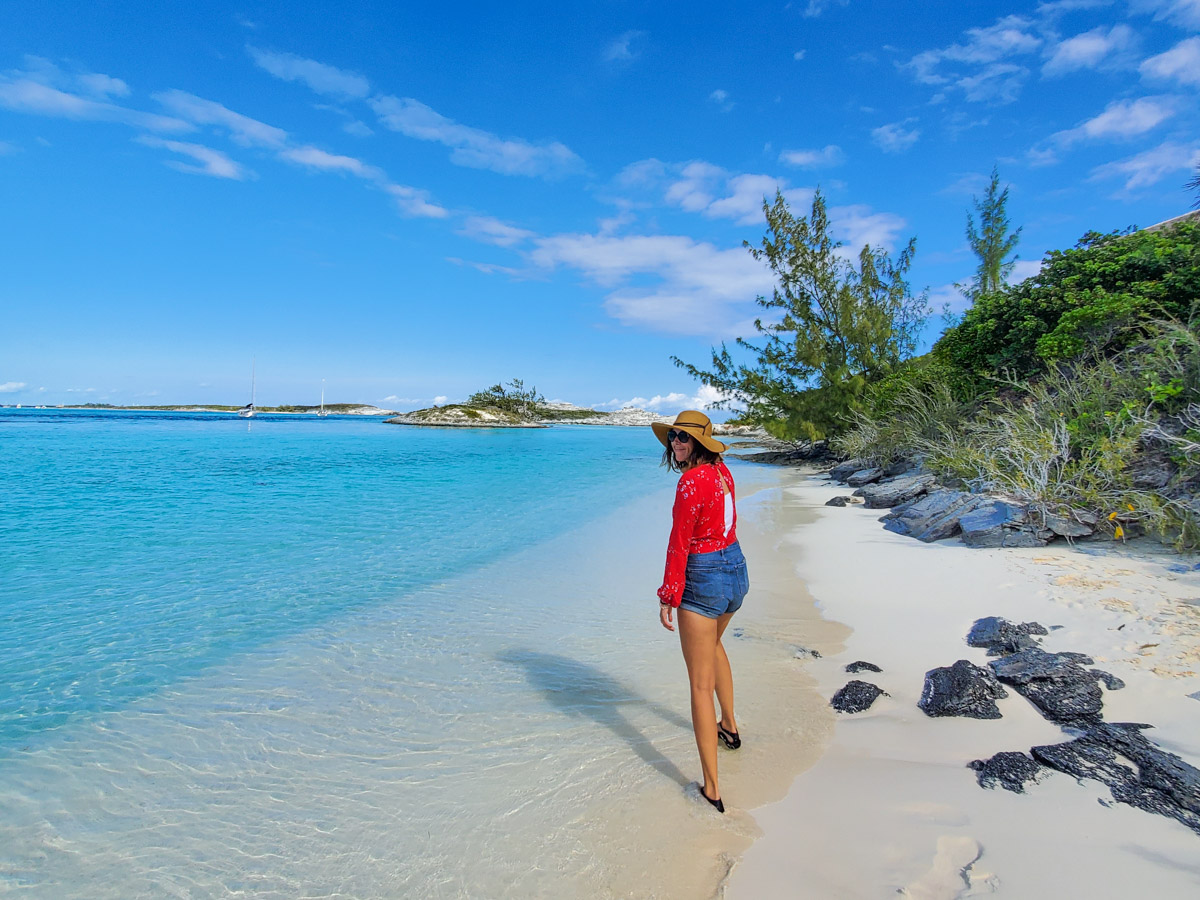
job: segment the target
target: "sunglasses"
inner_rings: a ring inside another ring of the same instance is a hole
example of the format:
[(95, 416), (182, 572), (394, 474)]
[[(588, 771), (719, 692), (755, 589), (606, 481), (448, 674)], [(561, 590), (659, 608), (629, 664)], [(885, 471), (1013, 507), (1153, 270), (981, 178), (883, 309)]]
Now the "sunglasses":
[(673, 430), (667, 432), (668, 443), (678, 441), (683, 444), (686, 444), (692, 440), (692, 436), (686, 432)]

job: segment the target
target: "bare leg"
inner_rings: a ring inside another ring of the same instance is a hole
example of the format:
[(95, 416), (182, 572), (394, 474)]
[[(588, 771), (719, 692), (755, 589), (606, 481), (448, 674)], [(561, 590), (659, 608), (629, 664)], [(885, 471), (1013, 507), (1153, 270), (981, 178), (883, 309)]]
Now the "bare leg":
[(715, 686), (717, 699), (721, 712), (720, 724), (728, 731), (738, 733), (737, 725), (734, 713), (734, 701), (733, 680), (730, 664), (721, 639), (726, 628), (733, 616), (732, 612), (721, 616), (717, 620), (718, 627), (717, 632)]
[(712, 801), (720, 798), (717, 771), (717, 723), (713, 697), (716, 684), (718, 633), (718, 621), (688, 610), (679, 608), (679, 626), (681, 646), (689, 676), (690, 685), (692, 721), (703, 774), (703, 793)]

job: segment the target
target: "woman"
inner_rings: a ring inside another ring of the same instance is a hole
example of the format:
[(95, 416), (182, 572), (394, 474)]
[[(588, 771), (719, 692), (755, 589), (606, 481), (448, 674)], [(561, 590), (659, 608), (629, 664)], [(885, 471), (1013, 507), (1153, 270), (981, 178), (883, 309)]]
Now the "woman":
[[(662, 464), (681, 474), (677, 488), (663, 584), (658, 591), (661, 624), (674, 632), (673, 615), (677, 608), (680, 640), (690, 682), (692, 721), (703, 773), (702, 795), (720, 812), (724, 813), (717, 775), (718, 738), (731, 750), (741, 747), (734, 712), (732, 672), (721, 638), (734, 613), (739, 609), (749, 586), (747, 567), (737, 539), (734, 481), (721, 456), (727, 446), (713, 438), (712, 421), (700, 411), (688, 410), (680, 413), (673, 424), (653, 423), (653, 431), (666, 448)], [(722, 712), (718, 722), (713, 700), (714, 690)]]

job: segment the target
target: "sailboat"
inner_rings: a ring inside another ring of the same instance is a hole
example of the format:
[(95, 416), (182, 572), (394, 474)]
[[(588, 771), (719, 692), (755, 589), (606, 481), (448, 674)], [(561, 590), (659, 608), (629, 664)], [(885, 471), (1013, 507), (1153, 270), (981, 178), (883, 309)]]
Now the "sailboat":
[(324, 407), (324, 389), (325, 381), (323, 378), (322, 382), (321, 401), (320, 411), (316, 414), (321, 417), (327, 416), (327, 413)]
[(249, 418), (255, 416), (255, 362), (252, 358), (252, 389), (251, 402), (238, 410), (238, 417)]

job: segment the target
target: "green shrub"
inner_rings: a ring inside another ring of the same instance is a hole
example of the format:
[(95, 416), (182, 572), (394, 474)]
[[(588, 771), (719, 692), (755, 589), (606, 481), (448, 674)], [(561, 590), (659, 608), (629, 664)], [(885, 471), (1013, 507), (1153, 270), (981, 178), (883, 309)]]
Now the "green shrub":
[(1087, 234), (1072, 250), (1048, 252), (1040, 272), (1020, 284), (980, 295), (955, 327), (949, 329), (935, 345), (934, 355), (951, 366), (978, 377), (1007, 372), (1019, 379), (1046, 372), (1052, 365), (1092, 351), (1111, 355), (1136, 341), (1138, 328), (1162, 317), (1187, 321), (1200, 294), (1200, 226), (1186, 222), (1168, 229), (1120, 234)]

